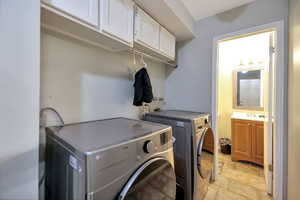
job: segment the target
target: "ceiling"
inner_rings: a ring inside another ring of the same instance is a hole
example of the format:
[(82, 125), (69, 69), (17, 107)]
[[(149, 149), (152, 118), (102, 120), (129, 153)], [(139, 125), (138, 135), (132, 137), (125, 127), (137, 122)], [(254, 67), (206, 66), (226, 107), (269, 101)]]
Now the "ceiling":
[(197, 20), (205, 18), (231, 9), (252, 2), (256, 0), (181, 0), (182, 2), (190, 12), (194, 19)]

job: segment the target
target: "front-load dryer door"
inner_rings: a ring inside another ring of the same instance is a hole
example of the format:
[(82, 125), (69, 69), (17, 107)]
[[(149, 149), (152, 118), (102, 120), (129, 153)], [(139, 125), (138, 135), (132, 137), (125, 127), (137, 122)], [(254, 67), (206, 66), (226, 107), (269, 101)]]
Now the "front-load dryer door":
[(207, 179), (207, 180), (211, 178), (213, 168), (214, 164), (214, 153), (206, 151), (204, 147), (205, 143), (212, 143), (209, 141), (204, 141), (207, 140), (213, 140), (213, 136), (212, 132), (210, 128), (204, 128), (201, 135), (200, 133), (196, 135), (197, 140), (196, 141), (198, 142), (197, 151), (197, 161), (198, 171), (200, 175), (203, 179)]
[(207, 151), (204, 147), (207, 142), (208, 141), (204, 141), (209, 138), (208, 135), (212, 131), (209, 131), (209, 128), (201, 128), (197, 130), (196, 135), (196, 142), (197, 146), (196, 156), (197, 168), (195, 171), (195, 190), (193, 195), (195, 199), (199, 200), (203, 200), (205, 197), (208, 190), (208, 187), (212, 173), (213, 166), (214, 160), (214, 154)]
[(131, 177), (123, 188), (121, 192), (117, 198), (119, 200), (166, 200), (164, 199), (172, 200), (176, 200), (176, 178), (175, 173), (173, 167), (170, 162), (162, 158), (155, 158), (148, 161), (141, 166)]

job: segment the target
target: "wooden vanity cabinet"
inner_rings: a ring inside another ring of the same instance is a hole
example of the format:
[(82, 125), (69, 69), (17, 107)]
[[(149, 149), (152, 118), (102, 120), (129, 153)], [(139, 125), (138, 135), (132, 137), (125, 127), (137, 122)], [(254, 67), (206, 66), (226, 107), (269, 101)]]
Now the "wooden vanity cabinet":
[(236, 119), (232, 119), (232, 152), (231, 157), (233, 161), (240, 160), (247, 161), (255, 163), (259, 165), (263, 166), (264, 162), (264, 123), (260, 121), (256, 121)]
[(263, 166), (264, 164), (264, 123), (262, 122), (254, 122), (252, 126), (252, 156), (253, 162)]
[(214, 140), (213, 133), (211, 128), (210, 127), (207, 131), (207, 132), (204, 138), (203, 149), (211, 153), (215, 152), (214, 151)]

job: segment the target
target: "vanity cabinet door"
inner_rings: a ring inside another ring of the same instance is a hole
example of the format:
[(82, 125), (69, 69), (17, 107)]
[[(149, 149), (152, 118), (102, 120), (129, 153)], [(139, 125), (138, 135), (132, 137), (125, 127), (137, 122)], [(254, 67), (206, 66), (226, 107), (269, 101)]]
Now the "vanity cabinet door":
[(203, 145), (203, 149), (209, 152), (214, 153), (214, 138), (213, 133), (211, 128), (210, 127), (207, 131), (207, 134), (205, 136)]
[(101, 0), (101, 25), (102, 31), (123, 41), (129, 44), (133, 44), (133, 33), (134, 11), (134, 4), (132, 0)]
[(80, 20), (88, 23), (94, 26), (98, 26), (99, 24), (99, 0), (42, 0), (42, 2), (68, 14)]
[(251, 130), (250, 126), (251, 126), (250, 122), (243, 120), (239, 120), (233, 119), (232, 122), (232, 160), (251, 160), (252, 154), (252, 149), (251, 142), (252, 144)]
[(252, 134), (252, 156), (253, 162), (262, 165), (264, 164), (264, 126), (263, 122), (253, 122), (251, 130)]

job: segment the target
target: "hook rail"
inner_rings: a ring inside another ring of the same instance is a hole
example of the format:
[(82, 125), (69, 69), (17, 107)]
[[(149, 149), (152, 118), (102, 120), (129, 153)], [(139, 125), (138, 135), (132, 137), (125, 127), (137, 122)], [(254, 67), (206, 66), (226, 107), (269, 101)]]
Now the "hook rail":
[(177, 64), (175, 63), (171, 63), (158, 58), (148, 54), (135, 49), (131, 50), (134, 55), (138, 54), (148, 58), (155, 61), (160, 62), (165, 64), (176, 68), (177, 66)]

